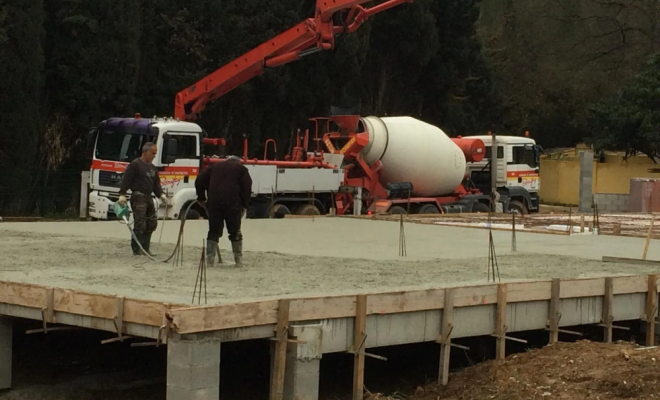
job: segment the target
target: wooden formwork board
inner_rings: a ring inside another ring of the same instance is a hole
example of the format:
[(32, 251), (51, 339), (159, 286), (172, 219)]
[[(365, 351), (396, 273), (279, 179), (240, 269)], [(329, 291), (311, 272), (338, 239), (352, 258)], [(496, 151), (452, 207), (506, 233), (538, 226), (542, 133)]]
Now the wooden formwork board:
[[(570, 225), (575, 228), (581, 228), (581, 231), (587, 233), (593, 231), (594, 227), (598, 226), (598, 234), (633, 237), (647, 237), (652, 214), (642, 213), (601, 214), (595, 219), (593, 213), (575, 213), (537, 214), (516, 215), (516, 222), (521, 232), (542, 234), (569, 235), (568, 228), (564, 231), (552, 230), (544, 228), (551, 225)], [(510, 227), (497, 227), (475, 226), (476, 223), (488, 223), (489, 217), (492, 224), (511, 224), (513, 218), (508, 214), (491, 214), (490, 218), (486, 213), (458, 213), (454, 214), (412, 214), (403, 216), (404, 222), (422, 224), (468, 228), (485, 229), (504, 231), (512, 231)], [(347, 218), (354, 218), (383, 221), (400, 221), (401, 215), (377, 214), (356, 217), (352, 216), (341, 216)], [(651, 238), (660, 239), (660, 225), (656, 224), (652, 230)]]
[[(278, 299), (252, 302), (198, 307), (174, 308), (169, 311), (172, 328), (175, 332), (182, 334), (255, 326), (276, 324), (278, 319)], [(446, 288), (366, 294), (367, 315), (380, 314), (389, 314), (444, 309)], [(324, 297), (290, 298), (290, 322), (343, 318), (350, 318), (356, 315), (357, 294)], [(507, 303), (550, 300), (552, 296), (552, 279), (539, 281), (515, 282), (507, 283)], [(462, 307), (497, 304), (498, 298), (498, 284), (484, 284), (481, 285), (454, 287), (454, 307)], [(559, 299), (606, 296), (606, 277), (561, 280)], [(634, 275), (632, 276), (620, 276), (612, 278), (613, 294), (647, 293), (648, 289), (648, 275)]]
[[(120, 326), (124, 323), (132, 323), (161, 328), (165, 323), (174, 332), (181, 334), (215, 331), (246, 327), (278, 324), (280, 299), (206, 306), (191, 306), (179, 304), (172, 304), (23, 283), (0, 281), (0, 303), (22, 306), (41, 310), (45, 323), (57, 323), (57, 312), (117, 321)], [(444, 309), (446, 288), (430, 289), (366, 294), (366, 315), (391, 314)], [(289, 298), (289, 322), (356, 317), (357, 294), (321, 297)], [(453, 308), (483, 305), (495, 305), (498, 301), (498, 284), (488, 284), (453, 287)], [(520, 302), (552, 300), (552, 280), (507, 282), (507, 304)], [(559, 298), (605, 297), (606, 293), (606, 277), (561, 280)], [(649, 276), (642, 275), (612, 277), (612, 295), (646, 293), (649, 289)], [(660, 280), (655, 280), (655, 286), (657, 291)]]
[(0, 303), (15, 305), (39, 309), (43, 311), (45, 322), (56, 323), (55, 313), (60, 312), (111, 320), (115, 320), (120, 317), (119, 323), (133, 323), (157, 327), (162, 327), (167, 308), (171, 307), (180, 308), (186, 306), (181, 304), (170, 304), (138, 299), (59, 288), (30, 284), (6, 281), (0, 281)]

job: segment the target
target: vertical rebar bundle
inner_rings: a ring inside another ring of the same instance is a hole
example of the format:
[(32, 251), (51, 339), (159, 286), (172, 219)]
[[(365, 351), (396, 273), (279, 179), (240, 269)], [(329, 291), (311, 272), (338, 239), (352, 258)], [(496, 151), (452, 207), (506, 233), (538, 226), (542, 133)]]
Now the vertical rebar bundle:
[(207, 302), (207, 290), (206, 267), (206, 261), (205, 252), (206, 250), (204, 240), (202, 243), (202, 249), (199, 266), (196, 279), (195, 286), (192, 299), (192, 303), (194, 303), (197, 292), (197, 287), (199, 283), (198, 304), (201, 304), (201, 298), (202, 290), (204, 290), (205, 305)]
[(492, 233), (492, 212), (489, 212), (488, 217), (489, 241), (489, 250), (487, 271), (488, 275), (488, 281), (490, 282), (491, 274), (492, 272), (493, 281), (494, 283), (497, 275), (497, 280), (501, 281), (499, 270)]
[(399, 257), (403, 257), (407, 256), (406, 244), (405, 239), (405, 235), (403, 218), (403, 214), (400, 214), (400, 226), (399, 247)]

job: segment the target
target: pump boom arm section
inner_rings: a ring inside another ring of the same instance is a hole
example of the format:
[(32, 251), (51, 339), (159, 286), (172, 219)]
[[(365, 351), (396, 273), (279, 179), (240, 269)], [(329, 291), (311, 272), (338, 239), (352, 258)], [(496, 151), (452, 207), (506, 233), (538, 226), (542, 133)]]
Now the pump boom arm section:
[[(404, 3), (410, 3), (415, 0), (389, 0), (370, 8), (365, 8), (360, 5), (371, 0), (317, 0), (315, 17), (304, 21), (230, 62), (176, 95), (174, 116), (181, 120), (194, 121), (208, 103), (217, 99), (254, 77), (261, 74), (265, 68), (277, 67), (298, 60), (307, 55), (324, 50), (334, 49), (335, 34), (350, 33), (358, 29), (370, 16)], [(347, 17), (341, 25), (334, 25), (333, 18), (336, 12), (349, 10)]]

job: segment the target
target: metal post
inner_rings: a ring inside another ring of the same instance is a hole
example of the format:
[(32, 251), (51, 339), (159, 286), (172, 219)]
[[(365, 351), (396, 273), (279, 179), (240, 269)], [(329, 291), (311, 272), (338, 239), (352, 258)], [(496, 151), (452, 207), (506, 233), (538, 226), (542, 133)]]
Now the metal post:
[(492, 211), (496, 213), (496, 201), (495, 203), (497, 188), (497, 178), (498, 174), (497, 167), (497, 155), (498, 151), (497, 142), (497, 137), (496, 133), (492, 133), (491, 156), (491, 198), (493, 199), (492, 204)]
[(79, 214), (80, 220), (86, 220), (89, 215), (88, 199), (89, 193), (89, 183), (90, 171), (82, 171), (81, 174), (80, 197)]
[(356, 194), (354, 199), (353, 214), (355, 216), (360, 216), (361, 214), (362, 202), (362, 187), (357, 187), (356, 190)]

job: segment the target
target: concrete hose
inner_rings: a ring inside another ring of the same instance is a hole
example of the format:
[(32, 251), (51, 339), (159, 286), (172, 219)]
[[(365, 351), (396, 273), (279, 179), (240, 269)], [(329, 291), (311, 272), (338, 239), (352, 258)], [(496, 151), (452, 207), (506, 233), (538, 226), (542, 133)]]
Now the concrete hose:
[(127, 219), (124, 218), (125, 223), (131, 234), (131, 235), (138, 245), (144, 255), (151, 259), (152, 261), (161, 262), (167, 262), (171, 260), (174, 256), (181, 245), (183, 237), (184, 229), (185, 224), (187, 215), (189, 211), (195, 203), (193, 200), (188, 206), (183, 214), (180, 226), (177, 243), (172, 253), (169, 257), (164, 260), (160, 261), (148, 254), (141, 244), (130, 225)]

